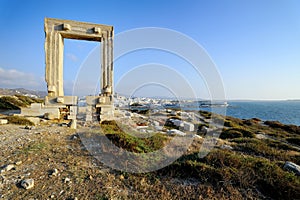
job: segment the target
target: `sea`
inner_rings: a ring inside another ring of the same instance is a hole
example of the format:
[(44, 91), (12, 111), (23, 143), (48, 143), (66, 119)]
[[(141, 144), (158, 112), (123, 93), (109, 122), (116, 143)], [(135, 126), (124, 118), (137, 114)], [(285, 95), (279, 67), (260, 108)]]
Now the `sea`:
[[(258, 118), (264, 121), (278, 121), (284, 124), (292, 124), (300, 126), (300, 100), (286, 100), (284, 101), (228, 101), (228, 105), (226, 108), (226, 115), (242, 119)], [(208, 108), (199, 108), (202, 110), (211, 111), (211, 108), (207, 107)], [(218, 113), (218, 109), (220, 110), (224, 108), (214, 108), (214, 112)]]

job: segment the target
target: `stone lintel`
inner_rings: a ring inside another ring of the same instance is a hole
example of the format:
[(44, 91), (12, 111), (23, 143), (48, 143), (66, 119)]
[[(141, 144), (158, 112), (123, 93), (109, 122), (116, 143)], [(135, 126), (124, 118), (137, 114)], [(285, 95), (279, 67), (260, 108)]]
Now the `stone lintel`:
[(53, 30), (53, 27), (56, 31), (61, 30), (63, 30), (63, 24), (66, 24), (70, 26), (72, 30), (83, 30), (90, 29), (94, 31), (95, 29), (93, 28), (101, 28), (98, 30), (110, 32), (113, 31), (113, 26), (109, 25), (98, 24), (86, 22), (82, 22), (71, 20), (67, 20), (51, 18), (45, 18), (45, 31), (46, 29), (51, 30)]
[(78, 101), (78, 97), (76, 96), (66, 96), (50, 97), (46, 96), (45, 99), (45, 105), (53, 105), (61, 107), (63, 107), (67, 105), (77, 105)]

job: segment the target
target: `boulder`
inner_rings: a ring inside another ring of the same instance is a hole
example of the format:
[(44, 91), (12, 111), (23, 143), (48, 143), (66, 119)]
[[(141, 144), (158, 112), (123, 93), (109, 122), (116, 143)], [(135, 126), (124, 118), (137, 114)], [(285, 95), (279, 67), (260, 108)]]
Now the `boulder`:
[(196, 134), (195, 133), (192, 137), (195, 139), (202, 139), (202, 137)]
[(172, 130), (168, 130), (167, 133), (171, 135), (185, 136), (187, 134), (179, 130), (175, 129), (170, 129)]
[(205, 134), (208, 133), (209, 129), (207, 128), (209, 127), (203, 126), (202, 125), (201, 132)]
[(62, 181), (65, 181), (63, 182), (67, 184), (71, 183), (71, 179), (67, 177)]
[(56, 168), (52, 170), (51, 170), (49, 174), (50, 177), (55, 176), (57, 176), (59, 172)]
[(3, 125), (8, 123), (8, 120), (6, 119), (0, 119), (0, 125)]
[(21, 181), (21, 185), (23, 188), (27, 190), (28, 189), (30, 189), (34, 187), (34, 180), (32, 179), (26, 179)]
[(16, 165), (18, 166), (22, 164), (22, 161), (16, 161), (15, 164)]
[(300, 166), (292, 162), (286, 161), (283, 167), (283, 169), (293, 172), (297, 175), (300, 176)]
[(1, 173), (9, 171), (13, 169), (15, 169), (15, 165), (11, 164), (7, 164), (7, 165), (2, 166), (0, 172)]
[(220, 146), (221, 149), (232, 150), (233, 150), (233, 147), (229, 145), (224, 144)]

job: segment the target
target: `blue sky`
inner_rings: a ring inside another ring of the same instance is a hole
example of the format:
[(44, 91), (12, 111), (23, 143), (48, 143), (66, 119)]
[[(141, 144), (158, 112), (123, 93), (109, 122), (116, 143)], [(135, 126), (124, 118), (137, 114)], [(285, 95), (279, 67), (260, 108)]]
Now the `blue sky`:
[[(165, 1), (160, 0), (142, 1), (104, 1), (100, 0), (94, 1), (26, 1), (0, 0), (0, 23), (1, 29), (0, 36), (0, 87), (23, 87), (47, 91), (44, 79), (44, 17), (67, 19), (112, 25), (114, 26), (115, 34), (131, 29), (145, 27), (159, 27), (171, 29), (182, 33), (192, 38), (206, 50), (217, 67), (222, 78), (227, 98), (232, 99), (300, 99), (300, 2), (287, 0), (247, 0), (243, 1), (237, 0), (217, 1), (211, 0), (203, 1), (199, 0)], [(66, 94), (70, 89), (79, 68), (90, 53), (98, 44), (93, 42), (65, 40), (64, 61)], [(119, 80), (123, 75), (135, 65), (143, 63), (144, 59), (148, 62), (159, 62), (158, 57), (162, 60), (172, 57), (157, 54), (157, 52), (151, 52), (144, 58), (138, 53), (115, 63), (115, 83)], [(203, 88), (203, 80), (197, 80), (191, 75), (189, 82), (196, 87)], [(184, 66), (184, 62), (178, 61), (176, 67), (180, 65)], [(175, 57), (168, 65), (175, 65)], [(156, 58), (151, 60), (151, 55)], [(203, 92), (204, 97), (208, 92)]]

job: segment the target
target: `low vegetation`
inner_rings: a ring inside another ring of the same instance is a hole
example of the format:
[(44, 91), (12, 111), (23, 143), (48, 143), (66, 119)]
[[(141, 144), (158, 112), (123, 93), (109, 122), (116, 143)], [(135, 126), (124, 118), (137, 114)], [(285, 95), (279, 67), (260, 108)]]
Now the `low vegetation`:
[(41, 99), (39, 99), (25, 96), (21, 95), (15, 95), (13, 96), (4, 96), (0, 97), (0, 109), (5, 110), (17, 110), (21, 108), (22, 107), (26, 107), (30, 106), (31, 103), (41, 103), (44, 101)]
[(251, 138), (255, 137), (255, 134), (248, 130), (244, 128), (230, 128), (228, 129), (224, 129), (221, 134), (220, 137), (222, 139), (242, 138), (241, 137)]
[[(295, 199), (299, 197), (300, 193), (300, 178), (293, 173), (283, 170), (283, 165), (285, 161), (291, 161), (300, 164), (300, 154), (298, 148), (290, 144), (298, 144), (300, 136), (288, 137), (283, 140), (278, 140), (272, 137), (272, 133), (278, 127), (260, 125), (260, 119), (241, 120), (229, 117), (225, 119), (226, 126), (219, 137), (232, 146), (234, 150), (215, 149), (203, 158), (199, 158), (198, 152), (189, 152), (185, 154), (174, 163), (156, 172), (148, 173), (144, 174), (151, 180), (160, 180), (164, 177), (184, 182), (192, 180), (194, 186), (188, 186), (184, 189), (185, 193), (182, 193), (176, 186), (171, 195), (176, 196), (186, 195), (190, 198), (195, 199), (199, 198), (199, 191), (207, 190), (212, 193), (205, 193), (203, 197), (208, 198), (218, 197), (219, 198), (240, 198), (238, 199), (251, 198)], [(128, 135), (122, 132), (118, 125), (113, 122), (104, 122), (101, 127), (108, 133), (107, 137), (116, 145), (132, 152), (143, 153), (162, 148), (167, 141), (166, 136), (158, 135), (150, 138), (144, 139)], [(289, 130), (286, 126), (284, 136), (290, 136), (295, 134), (295, 132), (285, 132)], [(262, 133), (265, 134), (265, 138), (259, 139), (255, 136)], [(126, 174), (127, 179), (132, 179), (135, 175)], [(210, 116), (206, 112), (205, 115)], [(190, 188), (190, 192), (187, 188)]]
[[(159, 179), (162, 177), (168, 177), (171, 179), (192, 180), (199, 188), (193, 188), (194, 193), (204, 185), (209, 190), (216, 196), (221, 195), (221, 198), (229, 198), (233, 197), (242, 199), (247, 198), (297, 199), (300, 195), (300, 177), (291, 172), (283, 170), (283, 165), (285, 161), (290, 161), (300, 164), (300, 156), (299, 149), (292, 144), (299, 145), (300, 135), (295, 136), (297, 128), (286, 125), (282, 126), (263, 126), (259, 119), (242, 120), (230, 117), (228, 117), (224, 120), (226, 126), (219, 137), (232, 146), (234, 151), (219, 149), (215, 149), (202, 159), (198, 157), (198, 152), (189, 152), (184, 155), (174, 163), (156, 172), (151, 173), (147, 173), (147, 177), (155, 177)], [(114, 124), (102, 124), (108, 132), (114, 133), (108, 135), (112, 142), (130, 151), (139, 153), (152, 151), (157, 148), (160, 148), (166, 143), (161, 141), (164, 137), (159, 138), (155, 143), (150, 143), (144, 140), (121, 133), (119, 128)], [(281, 133), (280, 140), (274, 136), (277, 132), (281, 128)], [(193, 199), (199, 198), (193, 193), (188, 193), (188, 196)], [(257, 139), (256, 134), (263, 134), (266, 138)], [(206, 117), (211, 115), (207, 112), (203, 112)], [(208, 193), (206, 198), (212, 198)], [(199, 127), (206, 125), (200, 123)], [(173, 190), (179, 193), (181, 191)], [(288, 137), (293, 135), (295, 137)]]
[(267, 125), (268, 125), (273, 128), (281, 129), (286, 131), (292, 133), (300, 134), (300, 127), (295, 125), (286, 125), (281, 123), (277, 121), (267, 121), (263, 123)]
[(8, 120), (8, 123), (13, 124), (22, 125), (33, 126), (34, 124), (34, 123), (24, 117), (16, 116), (9, 116), (5, 118)]
[[(34, 178), (36, 182), (34, 188), (30, 190), (23, 190), (15, 186), (4, 186), (5, 190), (10, 187), (10, 192), (5, 197), (12, 199), (20, 198), (27, 199), (31, 198), (48, 199), (54, 195), (54, 199), (106, 199), (299, 199), (300, 193), (300, 177), (293, 173), (283, 169), (284, 162), (290, 161), (300, 165), (300, 155), (299, 146), (300, 136), (297, 131), (297, 127), (286, 125), (270, 125), (264, 124), (258, 119), (243, 120), (229, 117), (224, 118), (225, 125), (215, 148), (204, 158), (200, 158), (198, 155), (203, 139), (196, 138), (187, 152), (172, 164), (157, 171), (152, 172), (135, 174), (114, 170), (106, 166), (90, 155), (83, 145), (78, 134), (72, 133), (70, 129), (65, 129), (59, 126), (55, 127), (46, 125), (40, 131), (38, 126), (32, 133), (25, 136), (34, 138), (11, 151), (9, 155), (2, 151), (1, 156), (7, 160), (2, 165), (6, 164), (10, 160), (9, 156), (14, 155), (14, 161), (22, 160), (23, 164), (14, 171), (9, 172), (17, 178), (24, 169), (31, 173), (30, 177)], [(138, 154), (142, 154), (155, 151), (164, 147), (173, 137), (162, 134), (151, 134), (151, 137), (139, 137), (146, 133), (132, 132), (114, 121), (104, 121), (101, 125), (97, 125), (100, 136), (104, 135), (115, 145), (128, 151)], [(50, 177), (48, 173), (55, 168), (59, 170), (59, 175)], [(223, 144), (229, 145), (233, 148), (230, 150), (221, 148)], [(204, 123), (199, 125), (199, 130), (208, 125)], [(70, 178), (72, 183), (65, 183), (65, 178)], [(10, 117), (18, 121), (20, 117)], [(205, 117), (211, 114), (205, 111)], [(201, 132), (202, 136), (205, 137), (205, 133)], [(23, 139), (19, 142), (28, 141)]]
[(291, 173), (283, 171), (281, 167), (267, 159), (247, 155), (247, 157), (241, 153), (227, 151), (218, 149), (211, 152), (205, 158), (201, 159), (198, 157), (197, 153), (190, 155), (186, 155), (171, 165), (159, 171), (158, 174), (171, 177), (184, 179), (191, 178), (198, 180), (203, 184), (208, 184), (212, 190), (219, 191), (226, 191), (225, 198), (229, 198), (232, 195), (241, 199), (250, 198), (248, 197), (257, 198), (269, 197), (276, 199), (294, 199), (298, 197), (300, 193), (300, 179)]
[(291, 138), (286, 138), (286, 141), (292, 144), (298, 145), (300, 148), (300, 138), (298, 137), (289, 137)]
[(130, 135), (126, 133), (117, 125), (115, 121), (104, 121), (101, 125), (101, 129), (105, 134), (110, 141), (117, 146), (127, 150), (128, 151), (139, 153), (146, 153), (155, 151), (164, 147), (165, 143), (170, 139), (166, 136), (158, 133), (159, 134), (154, 134), (153, 136), (144, 138), (138, 136), (142, 134), (137, 132), (135, 133), (130, 133), (133, 135)]

